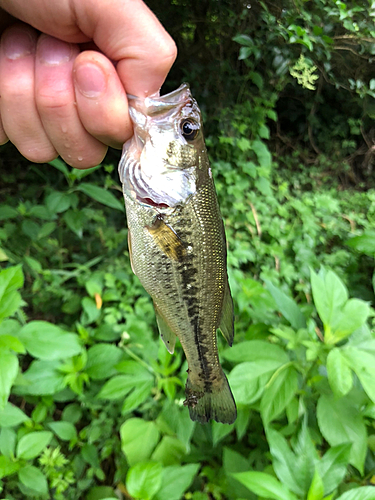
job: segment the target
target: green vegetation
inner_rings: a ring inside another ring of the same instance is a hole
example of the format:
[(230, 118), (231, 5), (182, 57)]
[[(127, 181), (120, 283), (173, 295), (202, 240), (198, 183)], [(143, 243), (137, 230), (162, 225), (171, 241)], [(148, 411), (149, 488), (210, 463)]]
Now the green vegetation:
[(205, 117), (207, 143), (228, 238), (230, 282), (235, 303), (236, 335), (232, 349), (219, 337), (220, 354), (238, 405), (239, 415), (234, 425), (211, 424), (203, 426), (192, 423), (183, 404), (187, 366), (180, 346), (171, 356), (159, 339), (151, 301), (131, 271), (121, 190), (116, 170), (119, 154), (110, 151), (102, 167), (78, 172), (57, 159), (49, 165), (28, 164), (9, 144), (1, 148), (0, 262), (0, 497), (8, 500), (30, 498), (63, 500), (126, 498), (146, 500), (231, 500), (248, 499), (303, 500), (373, 500), (375, 496), (375, 335), (373, 327), (375, 231), (374, 138), (371, 124), (375, 114), (375, 80), (371, 74), (375, 36), (373, 3), (364, 1), (253, 3), (211, 0), (194, 1), (148, 2), (178, 43), (180, 55), (165, 90), (175, 89), (181, 80), (189, 81)]

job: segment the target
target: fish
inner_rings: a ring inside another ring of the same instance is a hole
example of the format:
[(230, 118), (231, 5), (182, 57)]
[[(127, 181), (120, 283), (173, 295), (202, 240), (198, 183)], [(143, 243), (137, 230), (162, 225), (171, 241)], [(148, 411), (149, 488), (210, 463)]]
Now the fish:
[(217, 334), (218, 328), (231, 347), (233, 342), (234, 330), (233, 302), (228, 281), (226, 238), (203, 134), (201, 112), (188, 84), (184, 83), (177, 89), (163, 96), (158, 93), (142, 98), (128, 95), (130, 116), (133, 123), (134, 134), (124, 145), (119, 167), (119, 175), (123, 188), (128, 228), (128, 245), (132, 269), (153, 301), (159, 333), (169, 352), (173, 354), (177, 336), (180, 341), (188, 363), (185, 406), (189, 409), (190, 419), (205, 424), (212, 419), (218, 422), (232, 424), (237, 416), (236, 404), (218, 357)]

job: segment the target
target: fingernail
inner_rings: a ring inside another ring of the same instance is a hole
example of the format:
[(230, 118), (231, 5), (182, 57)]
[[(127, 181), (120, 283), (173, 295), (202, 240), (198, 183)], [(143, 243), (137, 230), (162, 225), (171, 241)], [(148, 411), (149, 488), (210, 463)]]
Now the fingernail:
[(14, 60), (21, 58), (34, 53), (35, 49), (35, 41), (33, 37), (26, 31), (21, 28), (12, 28), (12, 30), (4, 35), (2, 43), (5, 56), (9, 59)]
[(71, 44), (67, 43), (55, 38), (48, 36), (42, 36), (39, 41), (38, 46), (38, 54), (39, 60), (43, 63), (48, 65), (55, 66), (66, 63), (71, 59), (73, 53)]
[(74, 71), (76, 85), (81, 94), (82, 94), (86, 97), (92, 98), (96, 98), (102, 94), (106, 88), (106, 78), (103, 72), (99, 66), (95, 64), (86, 63), (86, 64), (80, 66)]

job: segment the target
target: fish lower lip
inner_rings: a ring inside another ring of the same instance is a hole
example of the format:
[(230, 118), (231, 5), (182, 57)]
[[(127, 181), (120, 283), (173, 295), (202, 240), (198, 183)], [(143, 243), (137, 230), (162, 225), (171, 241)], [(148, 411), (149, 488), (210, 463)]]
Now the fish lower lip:
[(169, 205), (168, 205), (164, 203), (158, 203), (154, 202), (151, 198), (139, 198), (138, 200), (142, 203), (153, 207), (156, 208), (170, 208)]

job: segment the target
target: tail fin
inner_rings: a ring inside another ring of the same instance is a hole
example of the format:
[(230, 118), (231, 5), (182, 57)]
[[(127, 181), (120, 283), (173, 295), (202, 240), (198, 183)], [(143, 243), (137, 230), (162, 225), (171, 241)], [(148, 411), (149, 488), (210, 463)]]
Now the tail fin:
[(236, 420), (237, 414), (236, 405), (226, 377), (223, 373), (223, 381), (219, 388), (208, 390), (193, 386), (188, 378), (186, 386), (186, 399), (184, 404), (189, 407), (189, 411), (191, 420), (201, 423), (207, 423), (211, 418), (217, 422), (231, 424)]

